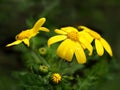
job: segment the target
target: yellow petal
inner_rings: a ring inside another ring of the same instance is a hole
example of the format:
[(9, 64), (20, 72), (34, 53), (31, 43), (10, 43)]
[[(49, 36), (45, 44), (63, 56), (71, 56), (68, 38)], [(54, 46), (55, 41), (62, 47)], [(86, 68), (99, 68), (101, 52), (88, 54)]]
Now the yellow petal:
[(92, 45), (89, 43), (91, 42), (89, 42), (85, 39), (81, 37), (80, 36), (79, 41), (84, 45), (85, 49), (87, 48), (89, 52), (89, 55), (92, 55), (93, 49)]
[(29, 41), (29, 39), (23, 39), (22, 41), (29, 47), (30, 46)]
[(33, 29), (34, 32), (38, 32), (39, 28), (45, 23), (46, 19), (44, 18), (40, 18), (35, 24), (32, 29)]
[(100, 39), (102, 44), (105, 49), (109, 54), (110, 56), (114, 56), (113, 55), (111, 47), (105, 39), (102, 38)]
[(78, 26), (78, 29), (87, 31), (88, 32), (91, 30), (85, 26), (81, 25), (82, 26)]
[(63, 40), (67, 38), (67, 36), (63, 35), (58, 35), (51, 37), (48, 41), (48, 47), (50, 47), (50, 45)]
[(66, 50), (65, 58), (64, 59), (70, 62), (70, 60), (71, 62), (74, 54), (74, 49), (70, 48), (68, 48), (67, 52)]
[(62, 58), (68, 61), (71, 61), (73, 57), (74, 52), (74, 48), (71, 48), (75, 46), (74, 45), (70, 39), (66, 39), (66, 40), (62, 42), (59, 46), (57, 50), (57, 55)]
[(57, 29), (55, 29), (55, 33), (59, 34), (63, 34), (63, 35), (67, 34), (67, 33), (61, 30)]
[(57, 55), (63, 59), (65, 59), (66, 51), (67, 53), (68, 48), (66, 40), (62, 42), (57, 49)]
[(80, 43), (82, 48), (85, 49), (86, 49), (86, 46), (82, 43)]
[(68, 47), (68, 49), (66, 53), (65, 58), (67, 61), (71, 61), (75, 52), (75, 46), (74, 41), (73, 41), (69, 39), (67, 39), (67, 44), (66, 44)]
[(103, 55), (104, 51), (103, 47), (100, 41), (96, 39), (95, 40), (95, 44), (96, 50), (98, 55), (101, 56)]
[(86, 63), (86, 57), (83, 49), (79, 43), (77, 41), (75, 44), (75, 55), (78, 62), (80, 64)]
[(16, 40), (18, 41), (15, 41), (12, 43), (6, 45), (6, 47), (7, 47), (20, 44), (22, 41), (20, 40)]
[(57, 55), (63, 59), (64, 59), (66, 53), (68, 49), (67, 45), (65, 44), (67, 43), (66, 40), (62, 42), (57, 49)]
[(100, 34), (99, 34), (96, 32), (84, 26), (78, 26), (78, 28), (82, 29), (90, 34), (93, 38), (100, 39), (101, 38)]
[(39, 30), (47, 32), (50, 32), (48, 31), (50, 30), (45, 27), (40, 27)]
[(61, 28), (61, 30), (67, 33), (74, 31), (77, 32), (79, 31), (75, 28), (73, 27), (68, 26), (70, 27), (67, 27)]
[(88, 42), (92, 43), (92, 42), (94, 38), (88, 33), (84, 31), (80, 31), (79, 34), (79, 36), (85, 38)]
[(97, 33), (97, 32), (90, 30), (89, 32), (91, 35), (92, 36), (96, 39), (100, 39), (101, 38), (100, 34)]

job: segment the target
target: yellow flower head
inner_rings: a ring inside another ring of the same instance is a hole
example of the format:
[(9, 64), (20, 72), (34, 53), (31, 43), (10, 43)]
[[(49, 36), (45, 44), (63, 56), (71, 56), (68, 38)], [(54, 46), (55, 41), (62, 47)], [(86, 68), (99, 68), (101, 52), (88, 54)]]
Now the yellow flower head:
[[(80, 33), (76, 28), (72, 27), (65, 27), (63, 28), (60, 29), (62, 30), (56, 29), (55, 32), (60, 35), (58, 35), (51, 37), (48, 41), (48, 46), (50, 46), (50, 45), (60, 41), (64, 40), (59, 46), (57, 50), (57, 55), (63, 59), (68, 60), (66, 61), (71, 61), (73, 57), (74, 53), (76, 57), (76, 58), (78, 62), (78, 63), (83, 64), (81, 63), (86, 63), (86, 57), (84, 51), (84, 49), (88, 49), (89, 51), (89, 55), (92, 55), (93, 48), (90, 43), (92, 40), (91, 36), (85, 32), (81, 31)], [(89, 39), (85, 39), (88, 37), (89, 37)]]
[(60, 74), (58, 73), (54, 73), (51, 78), (52, 78), (52, 82), (53, 82), (57, 84), (61, 81), (62, 78)]
[(98, 55), (101, 56), (104, 54), (104, 49), (107, 51), (110, 56), (113, 56), (111, 47), (107, 41), (103, 38), (100, 36), (101, 35), (96, 32), (84, 26), (80, 26), (77, 28), (84, 29), (82, 30), (90, 34), (95, 40), (95, 44), (96, 50)]
[(33, 27), (33, 28), (25, 30), (20, 33), (16, 35), (15, 39), (17, 40), (12, 43), (6, 45), (6, 47), (7, 47), (20, 44), (22, 42), (24, 42), (28, 47), (30, 45), (29, 42), (30, 39), (35, 36), (39, 33), (39, 30), (47, 32), (48, 32), (50, 31), (46, 28), (41, 26), (45, 23), (46, 19), (44, 18), (40, 18), (35, 24)]

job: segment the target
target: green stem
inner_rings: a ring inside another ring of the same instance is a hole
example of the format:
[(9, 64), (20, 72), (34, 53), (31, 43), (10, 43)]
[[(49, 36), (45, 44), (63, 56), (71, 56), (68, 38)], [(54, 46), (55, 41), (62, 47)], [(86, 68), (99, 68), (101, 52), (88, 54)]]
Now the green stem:
[(33, 42), (34, 42), (32, 39), (32, 43), (31, 47), (29, 47), (30, 50), (32, 54), (35, 59), (36, 63), (42, 63), (47, 66), (50, 67), (50, 66), (46, 60), (36, 51), (35, 51)]
[(32, 57), (33, 56), (36, 63), (40, 63), (40, 60), (37, 55), (33, 52), (31, 52)]
[(39, 63), (41, 60), (42, 63), (49, 67), (50, 67), (50, 66), (46, 60), (39, 54), (34, 50), (32, 50), (32, 54), (33, 54), (37, 62), (38, 62), (39, 59)]

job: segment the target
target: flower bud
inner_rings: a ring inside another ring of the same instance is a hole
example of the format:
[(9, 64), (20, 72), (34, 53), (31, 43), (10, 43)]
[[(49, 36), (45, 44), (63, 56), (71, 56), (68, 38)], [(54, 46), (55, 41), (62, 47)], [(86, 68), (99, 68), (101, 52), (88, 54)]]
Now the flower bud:
[(47, 66), (44, 65), (40, 65), (39, 68), (39, 73), (42, 74), (47, 74), (49, 70)]
[(58, 73), (54, 73), (53, 75), (52, 73), (51, 79), (53, 83), (58, 84), (61, 80), (62, 78), (60, 74)]
[(47, 49), (45, 47), (41, 47), (40, 49), (39, 47), (39, 53), (42, 55), (46, 55), (47, 53)]

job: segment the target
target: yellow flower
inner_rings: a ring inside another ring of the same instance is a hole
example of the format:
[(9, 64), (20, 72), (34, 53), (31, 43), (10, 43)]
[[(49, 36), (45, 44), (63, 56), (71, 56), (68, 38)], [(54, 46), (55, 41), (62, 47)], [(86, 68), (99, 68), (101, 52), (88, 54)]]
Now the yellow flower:
[(62, 78), (60, 74), (58, 73), (54, 73), (52, 76), (52, 82), (56, 83), (57, 85), (61, 80)]
[(36, 36), (39, 32), (39, 30), (47, 32), (48, 32), (50, 31), (46, 28), (41, 26), (45, 23), (46, 19), (44, 18), (40, 18), (35, 24), (33, 27), (33, 28), (25, 30), (20, 33), (16, 35), (15, 39), (17, 40), (12, 43), (6, 45), (6, 47), (7, 47), (20, 44), (22, 42), (24, 42), (24, 44), (27, 44), (25, 45), (30, 46), (29, 41), (32, 37)]
[[(84, 49), (88, 49), (89, 51), (89, 55), (92, 55), (93, 48), (90, 43), (92, 40), (91, 36), (85, 32), (81, 32), (83, 31), (79, 32), (76, 28), (72, 27), (65, 27), (63, 28), (60, 29), (62, 30), (56, 29), (55, 32), (60, 35), (58, 35), (51, 37), (48, 41), (48, 45), (50, 48), (50, 45), (60, 41), (64, 40), (59, 46), (57, 49), (57, 55), (63, 59), (68, 60), (66, 61), (71, 61), (73, 57), (74, 53), (75, 53), (76, 58), (78, 62), (79, 63), (81, 64), (86, 63), (86, 56), (84, 52)], [(84, 37), (90, 37), (89, 40), (88, 40)]]
[(90, 34), (95, 40), (95, 44), (96, 50), (98, 55), (101, 56), (104, 54), (104, 49), (107, 51), (110, 56), (113, 56), (111, 47), (107, 41), (103, 38), (100, 36), (101, 35), (96, 32), (84, 26), (80, 26), (77, 28), (84, 29), (82, 30)]

